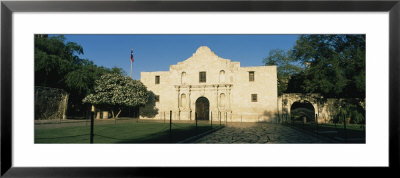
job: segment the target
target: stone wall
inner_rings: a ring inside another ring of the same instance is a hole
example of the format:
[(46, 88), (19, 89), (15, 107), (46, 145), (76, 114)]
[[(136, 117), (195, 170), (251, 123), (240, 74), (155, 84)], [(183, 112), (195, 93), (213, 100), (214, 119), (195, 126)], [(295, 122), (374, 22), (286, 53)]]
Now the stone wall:
[[(286, 93), (278, 98), (278, 107), (280, 117), (282, 122), (286, 121), (290, 121), (291, 114), (291, 106), (296, 102), (310, 102), (314, 108), (315, 115), (316, 113), (318, 123), (332, 123), (334, 118), (338, 113), (339, 104), (342, 99), (328, 98), (324, 98), (320, 96), (322, 95), (316, 94), (311, 94), (291, 93)], [(365, 107), (365, 102), (361, 102), (361, 106)]]
[(61, 89), (45, 87), (35, 86), (34, 105), (35, 103), (35, 112), (34, 114), (35, 120), (43, 120), (62, 119), (66, 119), (66, 115), (68, 99), (68, 93)]

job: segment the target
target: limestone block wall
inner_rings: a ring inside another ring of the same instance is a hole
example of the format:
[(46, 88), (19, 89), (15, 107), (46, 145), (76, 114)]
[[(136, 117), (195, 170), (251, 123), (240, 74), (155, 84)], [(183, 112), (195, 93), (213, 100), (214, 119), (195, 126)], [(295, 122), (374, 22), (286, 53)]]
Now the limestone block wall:
[(66, 119), (66, 114), (69, 94), (63, 90), (61, 89), (38, 86), (35, 86), (34, 105), (35, 103), (34, 119), (37, 120), (47, 120), (62, 119)]
[(309, 102), (313, 105), (315, 114), (317, 115), (317, 119), (318, 123), (327, 123), (332, 122), (333, 117), (338, 111), (338, 105), (339, 99), (330, 98), (324, 99), (323, 100), (319, 94), (315, 94), (307, 95), (299, 93), (287, 93), (282, 96), (278, 97), (278, 104), (281, 122), (288, 121), (290, 121), (291, 108), (292, 104), (301, 100), (304, 100)]
[[(155, 95), (159, 95), (159, 100), (156, 104), (159, 114), (152, 118), (148, 118), (140, 117), (143, 119), (169, 119), (169, 112), (172, 111), (172, 118), (175, 120), (194, 120), (196, 109), (196, 102), (199, 97), (206, 97), (209, 103), (209, 108), (210, 120), (212, 115), (213, 121), (219, 121), (219, 119), (230, 122), (247, 122), (268, 121), (276, 117), (277, 110), (277, 81), (276, 66), (244, 67), (240, 67), (240, 63), (219, 57), (207, 47), (203, 46), (198, 49), (191, 57), (175, 65), (171, 65), (169, 71), (155, 72), (141, 72), (141, 81), (147, 86), (148, 90), (152, 91)], [(255, 81), (249, 82), (249, 71), (255, 72)], [(206, 76), (205, 82), (200, 82), (200, 72), (205, 72)], [(257, 102), (251, 102), (251, 94), (257, 94)], [(155, 76), (160, 76), (160, 84), (155, 84)]]
[[(277, 104), (277, 81), (276, 66), (262, 66), (258, 67), (242, 67), (234, 73), (234, 78), (232, 90), (232, 108), (234, 117), (233, 120), (238, 121), (240, 120), (246, 122), (269, 121), (276, 118), (276, 115), (278, 111)], [(254, 81), (249, 81), (249, 73), (250, 71), (254, 72)], [(252, 102), (251, 97), (252, 93), (257, 95), (257, 102)]]
[[(155, 107), (159, 110), (159, 114), (154, 117), (157, 118), (164, 117), (164, 113), (162, 112), (168, 111), (168, 117), (169, 115), (169, 111), (175, 109), (177, 100), (176, 95), (174, 95), (175, 91), (175, 90), (174, 86), (170, 84), (173, 83), (174, 78), (170, 77), (170, 73), (162, 71), (163, 72), (142, 72), (141, 75), (141, 82), (146, 86), (148, 90), (159, 96), (159, 102), (155, 102)], [(160, 83), (158, 84), (155, 83), (155, 76), (159, 76), (160, 78)]]
[(319, 117), (318, 119), (319, 123), (328, 123), (333, 122), (334, 117), (337, 113), (338, 111), (339, 99), (329, 98), (323, 103), (322, 102), (322, 106), (319, 113)]

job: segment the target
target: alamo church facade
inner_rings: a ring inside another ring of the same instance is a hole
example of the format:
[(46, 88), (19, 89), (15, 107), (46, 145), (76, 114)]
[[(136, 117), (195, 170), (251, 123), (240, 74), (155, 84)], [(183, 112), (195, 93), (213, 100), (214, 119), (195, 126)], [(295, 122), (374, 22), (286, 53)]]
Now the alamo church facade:
[(171, 65), (169, 71), (145, 72), (141, 72), (141, 82), (146, 85), (148, 90), (153, 92), (155, 96), (155, 107), (158, 113), (152, 118), (141, 117), (141, 119), (169, 119), (170, 111), (172, 111), (172, 120), (193, 120), (197, 117), (198, 120), (207, 120), (233, 122), (255, 122), (270, 121), (275, 118), (279, 112), (277, 88), (277, 66), (240, 67), (240, 62), (236, 62), (219, 57), (206, 46), (200, 46), (191, 57), (175, 65)]

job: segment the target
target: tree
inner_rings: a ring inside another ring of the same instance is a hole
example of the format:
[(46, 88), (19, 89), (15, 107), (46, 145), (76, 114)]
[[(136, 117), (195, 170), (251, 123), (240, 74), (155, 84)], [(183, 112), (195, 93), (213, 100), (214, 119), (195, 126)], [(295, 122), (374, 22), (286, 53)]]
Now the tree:
[(35, 86), (44, 86), (56, 88), (66, 88), (65, 81), (65, 76), (71, 71), (75, 70), (81, 63), (84, 60), (77, 56), (83, 54), (83, 48), (79, 45), (73, 42), (65, 42), (65, 37), (61, 35), (59, 36), (47, 37), (35, 36), (35, 49), (34, 53), (35, 63), (34, 67), (35, 71)]
[(310, 93), (317, 92), (327, 97), (342, 98), (365, 98), (365, 35), (301, 35), (297, 41), (293, 49), (292, 57), (301, 63), (308, 66), (305, 69), (305, 74), (304, 89)]
[(82, 46), (74, 42), (67, 42), (65, 37), (63, 35), (48, 37), (48, 35), (35, 35), (35, 86), (40, 86), (56, 88), (65, 90), (69, 93), (68, 106), (68, 114), (83, 114), (88, 108), (82, 104), (82, 99), (87, 95), (94, 92), (94, 81), (106, 73), (111, 73), (124, 74), (124, 71), (120, 68), (115, 67), (111, 69), (96, 65), (90, 60), (81, 58), (78, 56), (84, 54)]
[(334, 98), (339, 99), (340, 103), (338, 107), (342, 109), (338, 112), (342, 115), (360, 123), (364, 122), (365, 114), (365, 107), (361, 107), (365, 101), (365, 35), (300, 35), (294, 47), (288, 51), (278, 50), (274, 50), (270, 52), (268, 57), (263, 61), (267, 65), (277, 65), (278, 73), (278, 87), (279, 95), (285, 92), (319, 93), (325, 98)]
[(301, 72), (291, 75), (289, 80), (288, 83), (287, 87), (285, 91), (287, 93), (306, 93), (305, 88), (305, 84), (304, 82), (306, 78), (305, 73), (306, 72), (302, 71)]
[(303, 67), (297, 63), (296, 64), (296, 60), (292, 58), (291, 51), (285, 51), (278, 49), (274, 49), (276, 50), (271, 50), (268, 57), (263, 60), (265, 61), (263, 61), (265, 65), (277, 65), (278, 90), (278, 95), (280, 96), (288, 90), (289, 81), (291, 80), (293, 76), (300, 73), (303, 69)]
[(365, 35), (301, 35), (294, 46), (291, 58), (295, 59), (306, 66), (304, 73), (304, 81), (302, 87), (306, 93), (319, 93), (326, 98), (335, 98), (339, 100), (339, 114), (343, 118), (349, 118), (356, 123), (361, 123), (365, 122), (365, 108), (362, 106), (365, 101), (365, 56), (366, 52), (365, 43)]
[[(111, 73), (101, 76), (95, 83), (94, 93), (87, 95), (82, 101), (85, 103), (89, 103), (94, 105), (97, 107), (105, 109), (111, 109), (113, 118), (117, 118), (121, 112), (123, 107), (129, 107), (144, 106), (148, 100), (149, 96), (146, 86), (138, 80), (133, 80), (129, 77), (126, 77), (119, 74)], [(114, 111), (114, 110), (118, 109), (118, 112), (115, 116)]]

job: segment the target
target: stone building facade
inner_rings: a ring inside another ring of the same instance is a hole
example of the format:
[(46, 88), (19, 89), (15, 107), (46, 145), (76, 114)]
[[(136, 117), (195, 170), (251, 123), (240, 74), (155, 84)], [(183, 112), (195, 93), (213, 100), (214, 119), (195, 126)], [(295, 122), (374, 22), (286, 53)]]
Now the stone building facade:
[(219, 57), (206, 46), (201, 46), (197, 50), (191, 57), (175, 65), (171, 65), (169, 71), (147, 72), (141, 72), (141, 82), (146, 85), (148, 90), (153, 92), (155, 96), (155, 104), (156, 114), (152, 117), (141, 117), (141, 119), (168, 119), (172, 110), (172, 120), (179, 120), (208, 120), (230, 122), (255, 122), (270, 121), (278, 116), (277, 79), (277, 66), (240, 67), (240, 62), (234, 62), (230, 60)]

